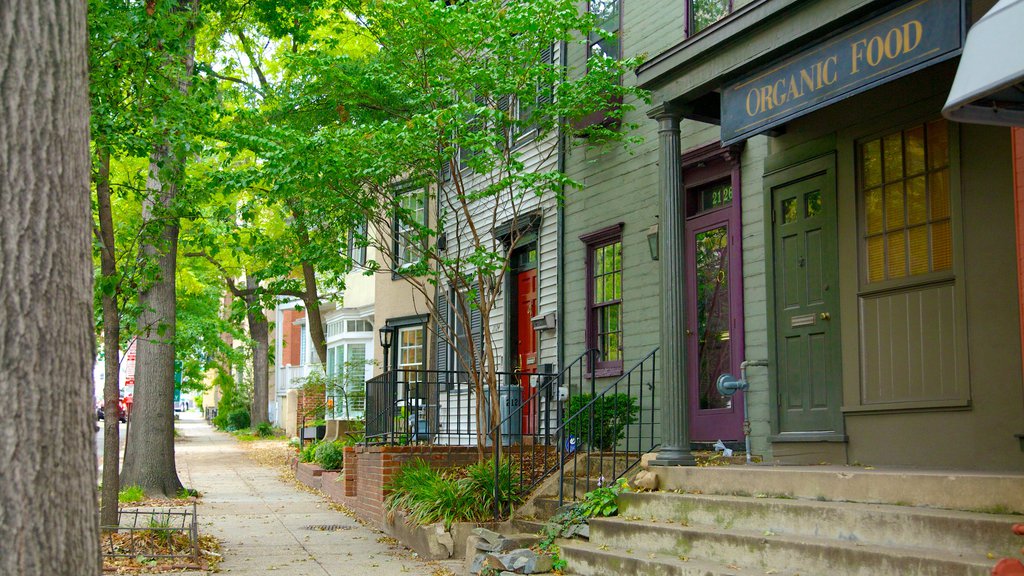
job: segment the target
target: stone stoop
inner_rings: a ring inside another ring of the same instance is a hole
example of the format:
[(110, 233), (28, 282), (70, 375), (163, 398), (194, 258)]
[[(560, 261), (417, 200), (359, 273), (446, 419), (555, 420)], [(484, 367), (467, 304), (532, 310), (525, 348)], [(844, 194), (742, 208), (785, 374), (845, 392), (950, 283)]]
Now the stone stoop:
[(1012, 525), (1024, 521), (1024, 515), (997, 512), (1021, 511), (1024, 475), (962, 474), (867, 470), (846, 467), (836, 468), (725, 467), (656, 469), (661, 487), (670, 491), (621, 494), (618, 517), (591, 519), (589, 541), (561, 541), (561, 556), (568, 561), (568, 573), (581, 575), (656, 574), (687, 576), (719, 576), (752, 574), (866, 576), (988, 576), (1000, 557), (1018, 557), (1022, 540), (1013, 534)]

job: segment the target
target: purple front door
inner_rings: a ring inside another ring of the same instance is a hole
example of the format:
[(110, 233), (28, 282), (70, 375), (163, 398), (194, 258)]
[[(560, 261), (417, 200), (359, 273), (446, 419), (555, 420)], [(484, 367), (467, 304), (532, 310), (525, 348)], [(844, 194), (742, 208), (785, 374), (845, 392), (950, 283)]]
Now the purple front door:
[(734, 441), (742, 439), (743, 399), (739, 396), (723, 396), (717, 392), (716, 381), (722, 373), (731, 373), (739, 378), (738, 368), (743, 355), (743, 326), (739, 229), (732, 203), (731, 185), (723, 183), (715, 186), (719, 201), (702, 204), (710, 208), (687, 219), (687, 278), (689, 307), (687, 311), (687, 373), (691, 441), (695, 442)]

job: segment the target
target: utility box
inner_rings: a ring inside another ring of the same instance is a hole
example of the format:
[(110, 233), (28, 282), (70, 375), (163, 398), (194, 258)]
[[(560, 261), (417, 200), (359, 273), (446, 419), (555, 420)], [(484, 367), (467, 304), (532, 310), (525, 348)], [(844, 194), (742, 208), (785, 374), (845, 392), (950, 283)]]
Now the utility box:
[[(517, 385), (511, 386), (499, 386), (499, 406), (501, 422), (501, 431), (502, 445), (506, 446), (521, 443), (522, 437), (522, 413), (521, 409), (522, 397), (522, 387)], [(485, 421), (486, 425), (485, 432), (487, 434), (486, 445), (491, 445), (493, 442), (490, 436), (490, 432), (494, 426), (490, 421), (490, 396), (489, 389), (484, 388)]]

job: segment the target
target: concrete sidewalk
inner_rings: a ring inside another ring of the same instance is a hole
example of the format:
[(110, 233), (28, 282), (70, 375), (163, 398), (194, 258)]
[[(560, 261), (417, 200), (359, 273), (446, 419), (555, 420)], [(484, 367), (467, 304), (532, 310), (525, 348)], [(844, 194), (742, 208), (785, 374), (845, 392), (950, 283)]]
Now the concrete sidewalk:
[(418, 560), (411, 551), (393, 543), (380, 532), (363, 526), (347, 515), (331, 509), (325, 497), (306, 492), (280, 478), (281, 470), (256, 464), (232, 436), (214, 430), (194, 413), (189, 413), (175, 424), (180, 435), (175, 444), (179, 477), (186, 486), (199, 490), (202, 496), (198, 510), (201, 533), (214, 535), (223, 543), (221, 571), (228, 574), (261, 575), (269, 573), (285, 576), (383, 576), (399, 574), (436, 576), (452, 574), (462, 562), (429, 563)]

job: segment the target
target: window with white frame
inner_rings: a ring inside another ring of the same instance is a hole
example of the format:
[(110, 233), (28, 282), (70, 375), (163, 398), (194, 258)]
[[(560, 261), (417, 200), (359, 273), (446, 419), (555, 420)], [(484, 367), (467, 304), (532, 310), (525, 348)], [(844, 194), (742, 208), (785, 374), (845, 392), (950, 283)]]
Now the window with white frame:
[(396, 366), (398, 370), (425, 370), (425, 328), (423, 324), (398, 328), (396, 342)]
[(327, 374), (332, 382), (327, 392), (328, 416), (334, 419), (354, 420), (363, 419), (365, 412), (365, 384), (367, 377), (367, 368), (370, 364), (366, 354), (371, 342), (346, 342), (328, 347), (327, 360)]
[(422, 227), (426, 225), (426, 190), (418, 188), (399, 190), (396, 201), (397, 211), (393, 224), (393, 232), (394, 238), (393, 245), (395, 261), (395, 269), (400, 270), (419, 262), (423, 252), (423, 240), (421, 236)]

